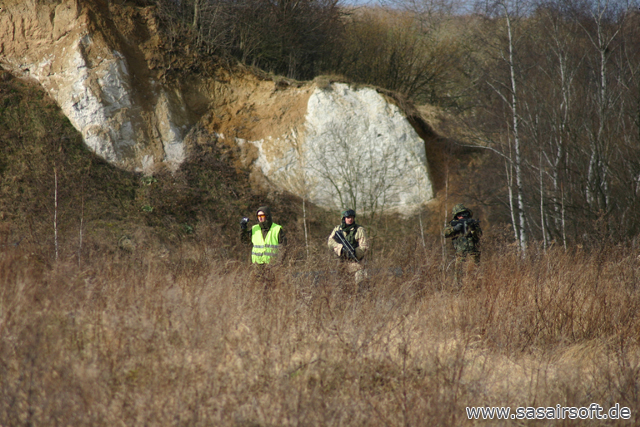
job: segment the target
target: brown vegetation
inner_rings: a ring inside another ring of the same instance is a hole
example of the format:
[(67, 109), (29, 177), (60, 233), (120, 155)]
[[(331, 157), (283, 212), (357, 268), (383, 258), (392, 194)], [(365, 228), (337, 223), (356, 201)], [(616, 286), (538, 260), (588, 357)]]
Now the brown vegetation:
[[(354, 293), (353, 278), (332, 274), (336, 267), (322, 251), (312, 261), (287, 263), (277, 269), (275, 286), (266, 292), (263, 283), (254, 280), (247, 261), (231, 262), (215, 250), (216, 244), (186, 244), (163, 256), (158, 253), (95, 255), (80, 268), (74, 263), (61, 262), (46, 266), (36, 263), (31, 248), (3, 249), (0, 255), (0, 378), (0, 420), (5, 425), (308, 425), (468, 425), (465, 406), (587, 406), (594, 401), (607, 408), (616, 403), (633, 409), (628, 425), (638, 424), (640, 359), (638, 311), (640, 307), (638, 260), (623, 248), (602, 247), (598, 253), (566, 253), (558, 248), (524, 260), (506, 246), (488, 243), (481, 267), (465, 276), (460, 287), (454, 286), (439, 253), (439, 241), (432, 241), (425, 251), (407, 251), (405, 246), (386, 246), (384, 256), (369, 264), (372, 272), (367, 286)], [(582, 420), (579, 425), (597, 425)]]

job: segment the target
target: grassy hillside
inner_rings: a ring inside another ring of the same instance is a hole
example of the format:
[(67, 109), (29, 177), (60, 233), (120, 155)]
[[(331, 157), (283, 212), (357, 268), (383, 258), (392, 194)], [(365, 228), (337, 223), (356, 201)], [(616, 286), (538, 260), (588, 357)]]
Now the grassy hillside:
[(91, 154), (83, 145), (80, 136), (70, 124), (53, 101), (37, 85), (12, 78), (8, 73), (3, 73), (0, 85), (0, 143), (2, 147), (0, 154), (2, 189), (1, 206), (4, 241), (9, 244), (32, 245), (51, 253), (54, 248), (54, 219), (57, 212), (58, 244), (65, 254), (78, 247), (80, 230), (84, 230), (85, 243), (105, 243), (107, 229), (116, 239), (119, 232), (124, 232), (123, 225), (128, 222), (139, 224), (142, 218), (136, 205), (136, 195), (140, 187), (139, 177), (116, 170)]
[[(300, 199), (285, 193), (253, 191), (247, 171), (238, 168), (229, 147), (206, 135), (198, 140), (188, 159), (176, 173), (160, 170), (151, 177), (123, 171), (97, 157), (84, 146), (80, 136), (55, 104), (40, 87), (3, 72), (0, 84), (0, 146), (0, 180), (1, 184), (0, 217), (2, 244), (28, 246), (48, 261), (55, 259), (66, 260), (81, 260), (101, 251), (137, 254), (148, 252), (173, 253), (184, 243), (214, 247), (216, 256), (226, 259), (248, 259), (248, 249), (239, 245), (238, 220), (244, 215), (253, 219), (257, 206), (271, 205), (276, 221), (286, 227), (290, 242), (297, 247), (304, 243), (303, 205)], [(459, 176), (475, 159), (460, 161), (463, 155), (432, 136), (426, 135), (436, 191), (445, 195), (419, 218), (382, 217), (373, 222), (360, 218), (372, 237), (375, 253), (384, 253), (386, 244), (395, 241), (415, 247), (421, 222), (428, 239), (438, 241), (443, 219), (441, 212), (454, 204), (454, 194), (475, 189), (473, 177), (467, 170), (465, 178)], [(324, 242), (331, 229), (339, 220), (339, 212), (328, 212), (305, 203), (310, 251), (326, 256)], [(298, 259), (306, 256), (306, 250), (298, 249), (292, 253)]]
[(177, 173), (159, 172), (153, 176), (125, 172), (110, 165), (93, 154), (85, 147), (78, 132), (74, 129), (53, 101), (35, 84), (14, 78), (6, 72), (2, 72), (0, 84), (0, 208), (1, 240), (3, 245), (28, 246), (48, 260), (55, 258), (57, 244), (58, 259), (85, 258), (95, 251), (128, 251), (169, 250), (184, 241), (205, 242), (223, 248), (226, 257), (246, 256), (245, 252), (237, 246), (237, 232), (239, 217), (253, 214), (254, 209), (265, 204), (272, 204), (276, 219), (293, 230), (299, 230), (297, 202), (284, 195), (262, 195), (254, 193), (248, 183), (248, 174), (231, 166), (224, 151), (213, 141), (200, 145), (197, 151)]

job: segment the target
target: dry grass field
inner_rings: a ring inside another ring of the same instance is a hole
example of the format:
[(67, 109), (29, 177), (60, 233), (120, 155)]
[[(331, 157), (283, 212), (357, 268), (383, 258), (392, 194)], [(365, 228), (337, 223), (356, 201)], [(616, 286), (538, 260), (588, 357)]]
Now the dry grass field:
[[(335, 264), (320, 250), (314, 261), (291, 261), (274, 269), (275, 280), (267, 290), (247, 262), (225, 260), (204, 244), (190, 242), (166, 255), (126, 253), (96, 254), (80, 266), (73, 261), (46, 262), (27, 248), (3, 247), (0, 257), (0, 426), (71, 426), (355, 426), (498, 425), (638, 425), (640, 404), (640, 261), (627, 248), (603, 246), (591, 252), (550, 250), (545, 253), (531, 250), (526, 260), (505, 248), (486, 251), (481, 267), (468, 273), (458, 287), (443, 269), (441, 252), (435, 244), (408, 256), (398, 247), (371, 263), (368, 284), (355, 291), (351, 278), (338, 275)], [(593, 402), (607, 409), (617, 403), (632, 410), (630, 420), (468, 421), (465, 406), (588, 406)]]

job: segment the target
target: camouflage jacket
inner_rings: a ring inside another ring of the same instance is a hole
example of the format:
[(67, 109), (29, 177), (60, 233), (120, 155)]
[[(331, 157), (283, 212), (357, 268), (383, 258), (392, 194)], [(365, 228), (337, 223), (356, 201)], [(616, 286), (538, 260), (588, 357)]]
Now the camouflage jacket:
[(444, 234), (445, 238), (451, 238), (457, 256), (463, 256), (480, 252), (479, 243), (480, 238), (482, 235), (482, 231), (478, 223), (478, 225), (467, 227), (466, 234), (464, 230), (460, 231), (456, 231), (452, 225), (449, 225), (444, 228)]

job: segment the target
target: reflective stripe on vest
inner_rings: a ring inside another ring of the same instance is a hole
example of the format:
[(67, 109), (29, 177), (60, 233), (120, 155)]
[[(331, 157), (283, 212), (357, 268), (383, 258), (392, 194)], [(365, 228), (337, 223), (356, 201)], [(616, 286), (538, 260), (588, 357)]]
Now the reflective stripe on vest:
[(270, 263), (273, 257), (277, 256), (279, 249), (279, 234), (282, 227), (274, 223), (273, 222), (265, 238), (264, 238), (259, 224), (254, 225), (252, 228), (252, 241), (253, 245), (252, 254), (252, 262), (259, 264), (266, 264)]

